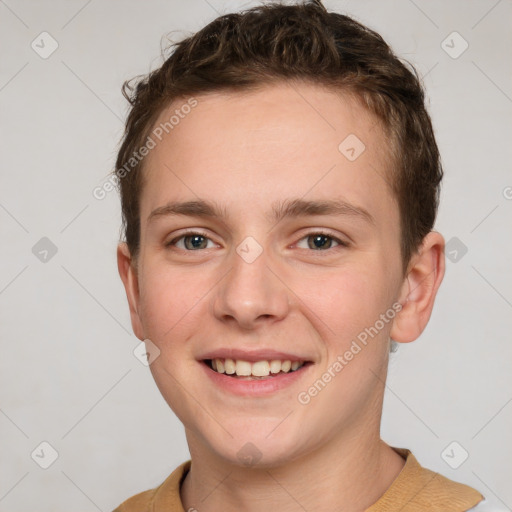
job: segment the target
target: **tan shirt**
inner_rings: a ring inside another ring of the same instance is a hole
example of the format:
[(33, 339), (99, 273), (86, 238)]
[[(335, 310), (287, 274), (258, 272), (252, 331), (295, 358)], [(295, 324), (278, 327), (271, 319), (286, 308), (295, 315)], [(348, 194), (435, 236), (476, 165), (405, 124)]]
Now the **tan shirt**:
[[(467, 511), (485, 498), (476, 490), (469, 486), (451, 480), (437, 473), (422, 467), (408, 449), (398, 448), (392, 448), (406, 460), (404, 467), (388, 489), (366, 512), (458, 512)], [(112, 512), (185, 512), (180, 496), (180, 486), (190, 468), (191, 460), (180, 465), (160, 486), (133, 496), (124, 502)]]

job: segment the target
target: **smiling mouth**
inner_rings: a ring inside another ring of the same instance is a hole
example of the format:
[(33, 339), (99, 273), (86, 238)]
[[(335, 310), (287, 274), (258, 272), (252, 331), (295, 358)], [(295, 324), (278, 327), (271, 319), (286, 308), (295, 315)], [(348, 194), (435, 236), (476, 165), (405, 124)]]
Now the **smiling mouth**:
[(211, 370), (229, 377), (247, 380), (266, 379), (289, 373), (292, 373), (312, 363), (311, 361), (272, 360), (264, 360), (252, 362), (242, 360), (224, 359), (219, 359), (207, 359), (203, 361)]

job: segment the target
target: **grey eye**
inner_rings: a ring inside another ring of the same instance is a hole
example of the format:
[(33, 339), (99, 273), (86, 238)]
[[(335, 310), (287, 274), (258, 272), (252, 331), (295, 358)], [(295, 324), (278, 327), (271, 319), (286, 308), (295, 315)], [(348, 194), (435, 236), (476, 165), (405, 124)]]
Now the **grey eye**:
[[(338, 245), (343, 245), (339, 240), (332, 236), (327, 234), (319, 233), (314, 233), (304, 237), (297, 245), (297, 246), (301, 248), (310, 249), (318, 251), (329, 249), (334, 247)], [(307, 246), (304, 246), (303, 241), (306, 240)]]
[(174, 239), (166, 245), (171, 246), (175, 246), (183, 250), (192, 251), (209, 248), (213, 246), (208, 246), (208, 242), (213, 243), (208, 237), (200, 233), (190, 232), (192, 233), (186, 233)]

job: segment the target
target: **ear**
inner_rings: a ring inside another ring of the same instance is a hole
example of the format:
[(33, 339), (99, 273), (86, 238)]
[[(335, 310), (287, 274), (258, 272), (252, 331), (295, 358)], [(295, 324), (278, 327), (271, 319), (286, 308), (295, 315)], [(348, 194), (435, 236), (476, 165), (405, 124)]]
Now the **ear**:
[(123, 242), (117, 246), (117, 262), (119, 274), (124, 285), (128, 301), (132, 326), (135, 335), (141, 340), (145, 340), (142, 324), (138, 313), (139, 309), (139, 290), (137, 268), (136, 262), (132, 259), (127, 244)]
[(439, 232), (432, 231), (425, 236), (419, 249), (412, 257), (401, 289), (399, 301), (402, 307), (394, 319), (390, 335), (393, 340), (402, 343), (411, 342), (418, 338), (425, 328), (430, 318), (437, 292), (445, 274), (445, 256), (444, 252), (445, 242), (443, 237)]

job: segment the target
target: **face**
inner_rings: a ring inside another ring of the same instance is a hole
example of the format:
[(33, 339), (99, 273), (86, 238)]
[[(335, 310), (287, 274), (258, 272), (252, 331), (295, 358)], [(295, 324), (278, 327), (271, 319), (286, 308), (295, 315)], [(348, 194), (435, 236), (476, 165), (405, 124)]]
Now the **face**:
[[(283, 83), (247, 93), (210, 94), (196, 97), (197, 105), (165, 134), (145, 159), (145, 183), (141, 198), (141, 251), (127, 287), (134, 331), (140, 339), (149, 339), (161, 351), (150, 367), (162, 395), (183, 423), (196, 449), (239, 464), (248, 457), (272, 466), (293, 459), (352, 435), (378, 430), (390, 335), (403, 282), (401, 263), (398, 206), (388, 186), (387, 140), (378, 121), (351, 97), (313, 85), (291, 85)], [(155, 126), (167, 120), (186, 101), (179, 101), (163, 112)], [(294, 372), (287, 361), (302, 365)]]

